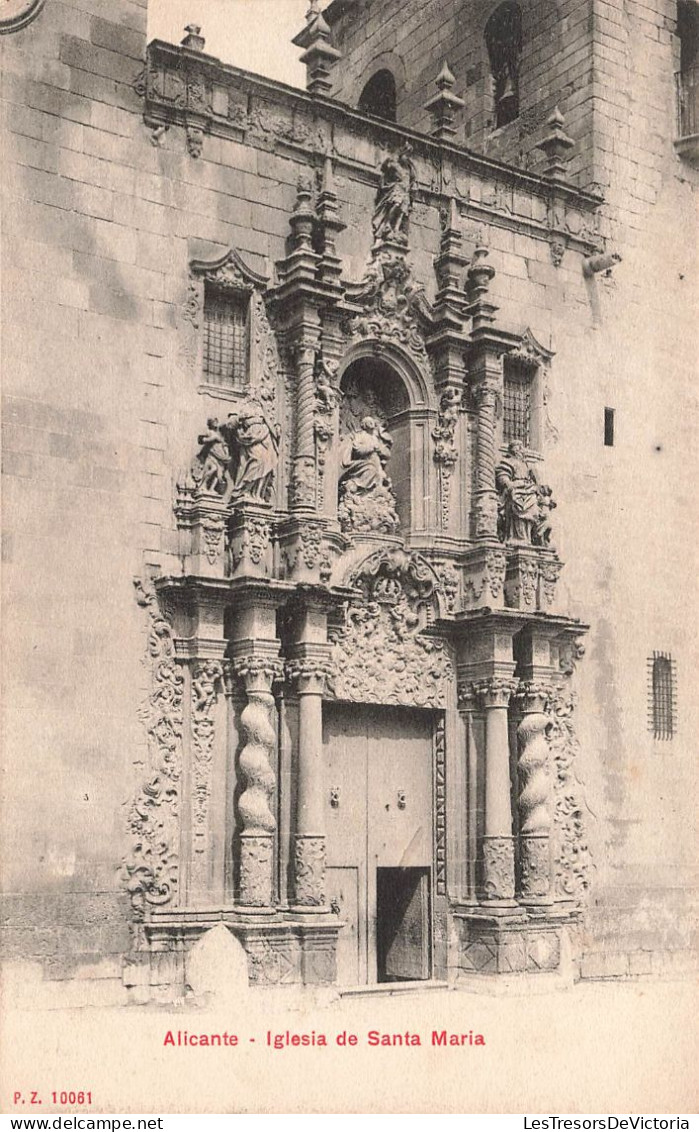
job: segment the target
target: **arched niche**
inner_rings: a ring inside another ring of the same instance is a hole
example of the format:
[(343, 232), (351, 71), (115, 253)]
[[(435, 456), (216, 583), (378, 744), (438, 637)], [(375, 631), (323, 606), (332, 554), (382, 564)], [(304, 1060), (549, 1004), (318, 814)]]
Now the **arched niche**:
[[(392, 534), (409, 530), (413, 519), (411, 451), (411, 397), (405, 382), (397, 368), (384, 356), (368, 352), (354, 357), (344, 366), (340, 380), (341, 399), (339, 412), (340, 462), (338, 477), (338, 501), (341, 524), (348, 534)], [(354, 498), (355, 508), (348, 510), (349, 496)], [(390, 483), (382, 482), (382, 468)]]
[(358, 102), (358, 108), (361, 113), (378, 117), (391, 122), (396, 122), (397, 108), (397, 92), (395, 79), (391, 71), (386, 68), (382, 68), (373, 75), (364, 86)]

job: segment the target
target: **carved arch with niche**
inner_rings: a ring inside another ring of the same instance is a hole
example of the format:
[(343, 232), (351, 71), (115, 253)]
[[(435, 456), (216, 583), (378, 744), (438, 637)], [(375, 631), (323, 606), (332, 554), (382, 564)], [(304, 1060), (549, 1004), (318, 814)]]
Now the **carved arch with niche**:
[(359, 428), (364, 416), (376, 417), (391, 436), (391, 453), (386, 463), (386, 472), (392, 484), (399, 524), (396, 528), (384, 527), (383, 534), (392, 534), (425, 529), (436, 523), (436, 515), (428, 511), (436, 495), (436, 472), (432, 454), (431, 434), (438, 412), (437, 398), (427, 373), (410, 354), (395, 343), (367, 338), (350, 346), (338, 367), (337, 378), (340, 395), (339, 434), (333, 482), (341, 483), (348, 447), (353, 429)]

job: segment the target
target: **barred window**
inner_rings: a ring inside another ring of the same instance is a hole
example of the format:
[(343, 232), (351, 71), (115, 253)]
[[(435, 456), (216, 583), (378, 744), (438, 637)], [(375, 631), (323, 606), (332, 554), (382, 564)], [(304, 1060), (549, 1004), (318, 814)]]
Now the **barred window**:
[(248, 366), (248, 326), (249, 300), (246, 294), (231, 294), (207, 289), (205, 293), (204, 310), (203, 373), (206, 383), (240, 389), (246, 385)]
[(656, 740), (671, 740), (677, 731), (676, 710), (676, 678), (675, 663), (670, 654), (662, 652), (654, 652), (648, 661), (649, 677), (649, 728)]
[(504, 380), (503, 419), (503, 438), (506, 443), (516, 439), (521, 441), (526, 446), (530, 445), (531, 439), (532, 382), (530, 374), (517, 369), (509, 369), (506, 364)]

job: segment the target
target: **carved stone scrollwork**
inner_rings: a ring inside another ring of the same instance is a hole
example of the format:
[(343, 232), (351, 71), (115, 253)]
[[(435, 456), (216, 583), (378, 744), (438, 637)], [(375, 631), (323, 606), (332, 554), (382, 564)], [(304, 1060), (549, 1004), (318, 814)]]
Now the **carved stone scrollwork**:
[(490, 593), (494, 599), (501, 599), (504, 585), (506, 569), (506, 556), (503, 551), (493, 550), (486, 551), (486, 578)]
[(441, 397), (437, 426), (432, 430), (432, 436), (435, 442), (434, 459), (439, 468), (441, 509), (441, 526), (447, 528), (449, 520), (451, 477), (458, 458), (455, 436), (462, 400), (461, 392), (453, 387), (444, 391)]
[(324, 836), (297, 834), (294, 841), (294, 879), (295, 903), (302, 907), (313, 907), (324, 906), (326, 902), (325, 889), (325, 875), (326, 865), (325, 840)]
[[(580, 747), (575, 728), (576, 697), (569, 684), (570, 669), (575, 665), (568, 651), (564, 654), (563, 667), (564, 679), (552, 690), (547, 710), (550, 723), (549, 744), (553, 766), (553, 800), (554, 812), (553, 845), (555, 896), (561, 899), (571, 899), (578, 904), (585, 903), (594, 866), (587, 836), (587, 822), (590, 814), (584, 796), (584, 789), (577, 775), (576, 764), (580, 756)], [(585, 650), (578, 642), (571, 642), (571, 649)]]
[(375, 252), (361, 282), (348, 289), (348, 297), (364, 308), (363, 312), (348, 319), (343, 328), (350, 341), (370, 339), (401, 345), (422, 367), (430, 365), (420, 323), (421, 319), (429, 319), (431, 311), (422, 288), (414, 281), (411, 268), (403, 253), (396, 253), (387, 248)]
[(182, 765), (183, 696), (184, 676), (175, 656), (172, 626), (168, 617), (160, 608), (154, 591), (136, 578), (137, 600), (149, 615), (146, 662), (150, 675), (150, 690), (139, 712), (139, 717), (146, 729), (150, 766), (147, 778), (131, 806), (128, 820), (133, 842), (130, 852), (124, 862), (124, 878), (136, 919), (143, 919), (149, 908), (166, 905), (176, 897), (179, 872), (179, 814)]
[(433, 561), (433, 565), (439, 579), (439, 589), (444, 600), (445, 612), (450, 615), (455, 613), (459, 602), (460, 584), (460, 575), (454, 564), (447, 560)]
[(395, 549), (379, 551), (368, 559), (353, 577), (352, 583), (361, 593), (361, 597), (349, 604), (344, 629), (331, 633), (333, 674), (330, 683), (330, 691), (337, 699), (374, 703), (391, 703), (438, 708), (446, 706), (449, 689), (454, 679), (454, 669), (447, 647), (443, 641), (422, 635), (421, 630), (426, 626), (428, 611), (434, 607), (438, 579), (427, 562), (419, 556)]
[(273, 885), (273, 852), (276, 821), (271, 807), (277, 781), (271, 763), (276, 747), (276, 731), (272, 721), (274, 699), (271, 693), (272, 681), (282, 675), (282, 664), (273, 657), (252, 657), (232, 660), (230, 669), (244, 681), (248, 701), (239, 718), (245, 742), (237, 760), (243, 789), (238, 801), (238, 813), (241, 825), (239, 903), (244, 906), (269, 907), (272, 901)]
[(192, 725), (193, 777), (193, 848), (195, 854), (204, 854), (206, 850), (206, 824), (211, 787), (210, 783), (214, 736), (214, 710), (223, 669), (220, 661), (206, 660), (194, 666), (192, 672)]
[(229, 553), (231, 574), (244, 573), (249, 570), (253, 573), (265, 573), (265, 565), (270, 546), (272, 527), (271, 519), (243, 506), (236, 510), (229, 524)]

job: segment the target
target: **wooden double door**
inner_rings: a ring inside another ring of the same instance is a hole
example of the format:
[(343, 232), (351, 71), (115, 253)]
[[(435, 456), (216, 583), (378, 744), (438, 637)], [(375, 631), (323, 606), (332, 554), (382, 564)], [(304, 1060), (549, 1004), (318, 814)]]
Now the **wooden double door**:
[(345, 922), (338, 941), (338, 983), (347, 986), (430, 978), (432, 955), (433, 799), (433, 718), (428, 712), (411, 709), (338, 704), (324, 704), (327, 859), (327, 888), (329, 900)]

